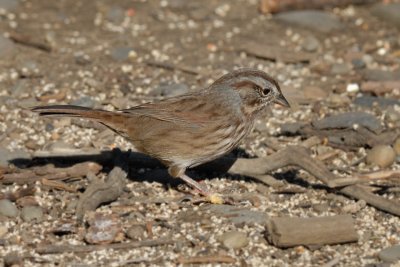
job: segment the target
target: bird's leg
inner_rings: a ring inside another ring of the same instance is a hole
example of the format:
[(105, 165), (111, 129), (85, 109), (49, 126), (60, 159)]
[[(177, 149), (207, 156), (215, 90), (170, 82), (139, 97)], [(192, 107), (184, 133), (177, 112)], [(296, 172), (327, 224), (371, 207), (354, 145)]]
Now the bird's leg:
[(193, 188), (199, 191), (202, 195), (206, 197), (207, 201), (208, 201), (214, 204), (221, 204), (225, 202), (219, 195), (209, 190), (207, 187), (203, 186), (185, 174), (185, 169), (177, 166), (170, 166), (168, 170), (169, 174), (173, 177), (182, 179), (184, 181), (188, 184)]

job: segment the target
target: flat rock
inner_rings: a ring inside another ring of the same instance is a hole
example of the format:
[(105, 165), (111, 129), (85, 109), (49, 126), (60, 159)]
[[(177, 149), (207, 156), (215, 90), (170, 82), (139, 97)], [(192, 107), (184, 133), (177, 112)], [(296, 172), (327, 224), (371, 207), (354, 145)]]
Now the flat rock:
[(392, 263), (398, 262), (400, 259), (400, 245), (394, 245), (394, 246), (386, 248), (379, 252), (378, 256), (382, 261)]
[(342, 28), (343, 26), (337, 17), (328, 13), (322, 11), (312, 10), (300, 10), (302, 11), (297, 11), (283, 12), (275, 16), (278, 21), (289, 24), (306, 28), (310, 30), (315, 31), (326, 33)]
[(354, 99), (354, 104), (359, 106), (370, 107), (377, 105), (381, 107), (387, 107), (396, 105), (400, 105), (400, 101), (396, 99), (387, 98), (383, 97), (377, 97), (365, 95), (364, 95)]
[(374, 6), (371, 11), (372, 15), (373, 15), (386, 22), (392, 24), (392, 25), (400, 28), (400, 3), (394, 3), (388, 4), (381, 3), (374, 5)]
[(312, 122), (312, 125), (319, 130), (332, 129), (352, 128), (356, 124), (364, 127), (372, 131), (377, 133), (381, 131), (382, 127), (380, 121), (374, 116), (370, 114), (363, 112), (349, 112), (330, 116), (317, 121)]
[(0, 214), (11, 218), (18, 216), (18, 210), (15, 204), (9, 200), (7, 199), (3, 199), (1, 200), (0, 201)]

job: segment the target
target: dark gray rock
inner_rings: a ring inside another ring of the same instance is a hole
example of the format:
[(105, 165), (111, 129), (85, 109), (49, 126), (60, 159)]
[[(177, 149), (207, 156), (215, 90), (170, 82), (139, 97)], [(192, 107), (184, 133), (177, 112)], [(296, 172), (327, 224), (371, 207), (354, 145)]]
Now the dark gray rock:
[(386, 248), (379, 252), (378, 256), (382, 261), (390, 263), (394, 263), (400, 261), (400, 245), (394, 245), (394, 246)]
[(393, 3), (389, 4), (379, 3), (374, 6), (371, 11), (372, 14), (382, 20), (395, 26), (400, 28), (400, 3)]
[(322, 11), (312, 10), (300, 10), (302, 11), (297, 11), (283, 12), (277, 15), (276, 14), (276, 19), (281, 22), (291, 24), (291, 25), (303, 27), (313, 31), (316, 31), (326, 33), (336, 30), (341, 29), (343, 26), (337, 17), (328, 13)]
[(371, 107), (376, 104), (381, 107), (387, 107), (396, 105), (400, 105), (400, 101), (396, 99), (381, 97), (377, 97), (365, 95), (356, 98), (353, 103), (358, 106)]
[(8, 59), (14, 56), (16, 52), (15, 44), (10, 40), (7, 38), (5, 38), (0, 32), (0, 59)]
[(352, 62), (353, 68), (356, 69), (364, 69), (366, 67), (366, 63), (361, 59), (353, 59)]
[(19, 0), (0, 0), (0, 9), (3, 9), (7, 11), (14, 11), (18, 8), (19, 4)]
[(397, 71), (393, 72), (375, 69), (367, 69), (362, 72), (362, 74), (364, 79), (370, 81), (385, 81), (400, 80), (400, 71)]
[(123, 22), (125, 16), (125, 12), (121, 7), (117, 6), (113, 6), (107, 11), (106, 16), (106, 18), (110, 21), (114, 23), (119, 24)]
[(6, 216), (12, 218), (18, 216), (18, 210), (15, 204), (9, 200), (7, 199), (4, 199), (0, 200), (0, 215)]
[(146, 237), (146, 230), (144, 226), (142, 225), (131, 225), (133, 226), (129, 227), (126, 233), (129, 238), (133, 240), (140, 240)]
[(180, 83), (175, 84), (161, 85), (160, 86), (153, 90), (154, 95), (159, 95), (169, 97), (171, 97), (187, 93), (189, 92), (189, 88), (186, 84)]
[(380, 121), (374, 116), (370, 114), (363, 112), (349, 112), (330, 116), (317, 121), (312, 122), (312, 125), (316, 128), (320, 130), (331, 129), (335, 129), (352, 128), (356, 124), (364, 127), (372, 131), (377, 133), (381, 131), (382, 127)]
[(129, 53), (133, 50), (131, 47), (127, 47), (123, 46), (125, 47), (116, 47), (111, 50), (110, 55), (112, 58), (113, 59), (117, 61), (123, 61), (128, 59), (129, 57)]

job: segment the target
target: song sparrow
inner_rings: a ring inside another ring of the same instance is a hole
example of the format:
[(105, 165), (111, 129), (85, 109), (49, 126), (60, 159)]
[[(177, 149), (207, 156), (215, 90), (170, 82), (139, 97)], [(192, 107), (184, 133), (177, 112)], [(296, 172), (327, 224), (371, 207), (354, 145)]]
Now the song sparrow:
[(213, 160), (234, 149), (243, 138), (248, 135), (253, 126), (255, 119), (262, 109), (273, 102), (289, 108), (289, 104), (283, 95), (277, 82), (264, 72), (254, 69), (239, 69), (223, 76), (205, 89), (152, 103), (143, 104), (132, 108), (114, 112), (69, 105), (41, 106), (31, 109), (43, 116), (62, 116), (79, 117), (94, 120), (106, 126), (131, 141), (137, 150), (158, 159), (168, 167), (169, 174), (173, 177), (179, 177), (206, 196), (212, 195), (210, 191), (185, 174), (186, 169)]

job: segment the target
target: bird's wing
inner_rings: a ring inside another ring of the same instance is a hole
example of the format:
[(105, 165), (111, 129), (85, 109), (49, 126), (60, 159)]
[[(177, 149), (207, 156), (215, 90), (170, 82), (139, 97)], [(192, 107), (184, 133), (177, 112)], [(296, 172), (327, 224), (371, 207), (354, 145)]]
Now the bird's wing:
[(200, 127), (205, 123), (211, 119), (216, 119), (215, 112), (210, 112), (210, 107), (206, 109), (206, 105), (210, 105), (203, 97), (202, 95), (184, 95), (184, 96), (168, 99), (154, 103), (143, 104), (132, 108), (123, 110), (124, 113), (128, 113), (134, 115), (149, 117), (159, 120), (174, 123), (179, 125), (193, 128)]

